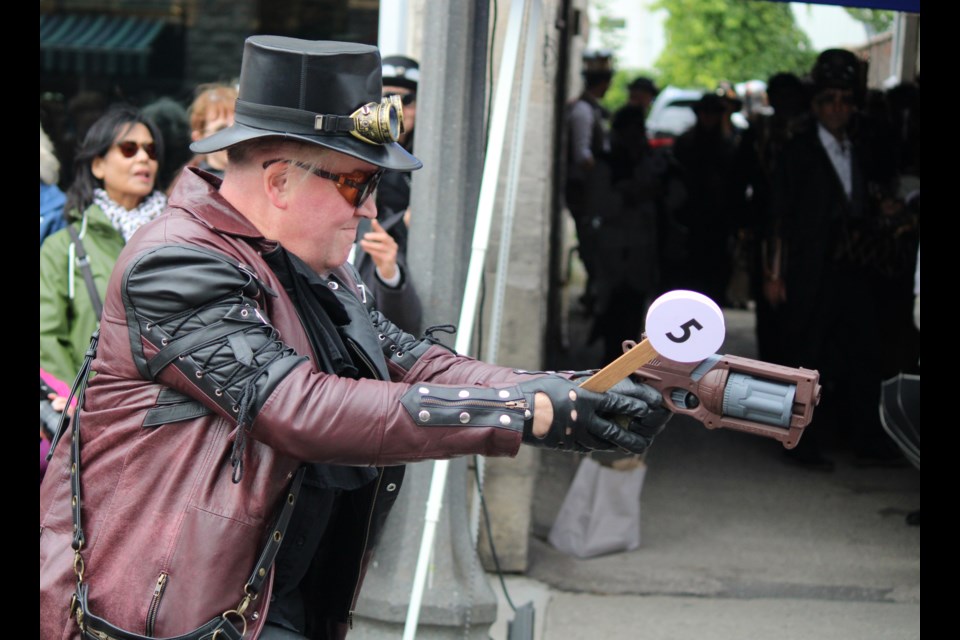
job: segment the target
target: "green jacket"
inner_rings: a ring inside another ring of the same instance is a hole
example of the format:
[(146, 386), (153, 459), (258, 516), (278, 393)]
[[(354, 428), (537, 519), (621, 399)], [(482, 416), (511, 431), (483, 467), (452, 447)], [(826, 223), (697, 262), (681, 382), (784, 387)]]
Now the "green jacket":
[[(70, 385), (81, 365), (92, 334), (99, 325), (81, 269), (77, 266), (68, 229), (64, 228), (47, 238), (40, 250), (40, 366), (51, 374)], [(77, 211), (70, 212), (71, 223), (80, 233), (102, 302), (113, 267), (125, 243), (122, 236), (111, 224), (99, 206), (90, 205), (81, 219)]]

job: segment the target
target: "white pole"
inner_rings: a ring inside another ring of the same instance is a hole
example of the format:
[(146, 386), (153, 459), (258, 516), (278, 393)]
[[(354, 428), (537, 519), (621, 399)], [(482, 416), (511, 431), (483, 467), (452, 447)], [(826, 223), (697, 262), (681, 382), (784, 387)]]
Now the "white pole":
[[(495, 285), (493, 291), (487, 350), (484, 360), (491, 363), (498, 363), (498, 352), (503, 320), (503, 311), (509, 266), (509, 259), (516, 205), (522, 154), (525, 138), (530, 89), (532, 84), (538, 31), (540, 27), (541, 0), (532, 0), (527, 20), (527, 33), (521, 71), (520, 93), (514, 121), (510, 160), (508, 166)], [(485, 476), (485, 457), (476, 455), (477, 476), (476, 491), (471, 505), (470, 528), (474, 545), (478, 543), (481, 510), (480, 497)]]
[(379, 4), (378, 37), (378, 46), (382, 56), (399, 55), (407, 55), (407, 30), (408, 0), (381, 0)]
[[(458, 353), (469, 353), (476, 316), (480, 285), (487, 249), (508, 117), (525, 8), (525, 0), (513, 0), (511, 7), (498, 78), (493, 109), (490, 119), (489, 140), (486, 152), (473, 239), (471, 258), (466, 279), (464, 299), (459, 320), (459, 328), (455, 348)], [(435, 461), (425, 516), (425, 523), (402, 640), (415, 640), (431, 551), (439, 518), (449, 465), (449, 461)]]

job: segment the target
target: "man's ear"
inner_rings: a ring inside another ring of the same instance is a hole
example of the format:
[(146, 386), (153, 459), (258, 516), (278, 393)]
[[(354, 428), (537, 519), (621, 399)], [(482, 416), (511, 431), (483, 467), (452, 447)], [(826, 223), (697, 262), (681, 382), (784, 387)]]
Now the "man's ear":
[(267, 167), (263, 172), (263, 186), (264, 192), (270, 202), (275, 208), (284, 209), (288, 207), (292, 186), (289, 174), (289, 163), (283, 162), (277, 162)]

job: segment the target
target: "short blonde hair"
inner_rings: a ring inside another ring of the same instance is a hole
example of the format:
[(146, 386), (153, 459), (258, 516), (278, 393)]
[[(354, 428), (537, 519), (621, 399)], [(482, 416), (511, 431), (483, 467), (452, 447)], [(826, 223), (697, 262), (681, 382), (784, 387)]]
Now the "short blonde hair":
[(203, 132), (205, 126), (208, 120), (208, 113), (213, 112), (211, 119), (216, 119), (229, 116), (234, 114), (238, 92), (235, 87), (221, 84), (207, 84), (197, 87), (198, 95), (190, 106), (189, 113), (191, 130)]

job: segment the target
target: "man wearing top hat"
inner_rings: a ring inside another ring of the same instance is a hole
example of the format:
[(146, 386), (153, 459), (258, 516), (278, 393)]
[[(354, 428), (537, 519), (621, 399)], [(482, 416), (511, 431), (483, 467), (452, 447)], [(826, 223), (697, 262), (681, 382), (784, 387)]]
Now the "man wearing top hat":
[[(40, 495), (40, 634), (42, 638), (343, 638), (347, 633), (366, 564), (403, 478), (403, 463), (468, 454), (514, 455), (521, 443), (578, 451), (615, 448), (642, 452), (663, 423), (657, 392), (628, 380), (605, 395), (582, 391), (566, 376), (517, 372), (459, 356), (435, 342), (405, 334), (380, 313), (346, 261), (360, 220), (376, 216), (371, 195), (383, 170), (414, 170), (422, 163), (396, 143), (402, 105), (381, 97), (381, 64), (377, 49), (363, 45), (254, 35), (246, 42), (234, 125), (192, 146), (196, 154), (228, 149), (230, 164), (223, 181), (193, 169), (181, 176), (164, 215), (138, 232), (119, 258), (105, 302), (92, 376), (68, 438), (57, 448)], [(610, 420), (615, 414), (632, 419), (624, 430)]]

